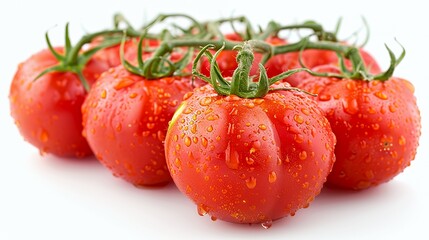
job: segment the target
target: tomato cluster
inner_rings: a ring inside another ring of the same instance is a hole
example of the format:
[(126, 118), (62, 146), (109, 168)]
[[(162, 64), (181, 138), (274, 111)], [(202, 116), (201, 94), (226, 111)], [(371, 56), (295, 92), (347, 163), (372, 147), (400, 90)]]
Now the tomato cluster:
[[(415, 157), (420, 137), (421, 121), (412, 83), (392, 75), (403, 54), (398, 58), (388, 49), (391, 60), (390, 66), (384, 73), (373, 57), (363, 49), (337, 40), (334, 34), (324, 31), (321, 26), (313, 22), (289, 26), (271, 22), (266, 29), (255, 32), (246, 18), (224, 19), (201, 23), (184, 14), (161, 15), (138, 31), (128, 26), (122, 30), (116, 22), (115, 28), (85, 35), (75, 46), (71, 45), (66, 26), (66, 44), (62, 47), (53, 47), (48, 38), (48, 48), (39, 52), (20, 64), (11, 84), (9, 97), (11, 113), (22, 136), (44, 154), (81, 158), (92, 154), (115, 175), (137, 186), (163, 185), (173, 180), (179, 190), (195, 202), (200, 215), (209, 214), (214, 219), (240, 223), (261, 223), (268, 228), (272, 221), (295, 213), (299, 209), (308, 207), (325, 184), (332, 187), (360, 190), (389, 181), (404, 170)], [(192, 22), (190, 26), (181, 28), (181, 33), (174, 35), (165, 29), (159, 33), (148, 32), (153, 24), (162, 22), (170, 17), (184, 17)], [(278, 35), (281, 29), (308, 28), (314, 32), (292, 43)], [(219, 30), (221, 23), (238, 20), (245, 24), (245, 31), (225, 34)]]

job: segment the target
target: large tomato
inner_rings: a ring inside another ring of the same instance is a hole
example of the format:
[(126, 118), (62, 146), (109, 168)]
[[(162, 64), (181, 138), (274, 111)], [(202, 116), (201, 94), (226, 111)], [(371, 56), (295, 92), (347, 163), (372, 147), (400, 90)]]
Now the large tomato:
[[(41, 153), (51, 153), (59, 156), (68, 157), (82, 157), (92, 153), (86, 141), (81, 135), (82, 129), (81, 105), (87, 94), (77, 75), (69, 72), (56, 72), (48, 73), (36, 80), (35, 79), (41, 72), (59, 63), (50, 50), (46, 49), (37, 53), (19, 65), (16, 73), (12, 81), (9, 94), (11, 114), (15, 121), (16, 125), (24, 139), (39, 149)], [(91, 59), (86, 65), (83, 71), (83, 75), (88, 81), (90, 85), (96, 80), (101, 73), (108, 69), (108, 65), (103, 62), (96, 59)], [(64, 52), (62, 48), (55, 48), (60, 53)]]
[[(302, 81), (298, 87), (318, 94), (317, 101), (325, 113), (338, 140), (335, 152), (337, 160), (331, 173), (328, 178), (328, 183), (335, 186), (352, 189), (365, 189), (388, 181), (404, 170), (415, 157), (421, 130), (421, 120), (419, 110), (416, 104), (413, 85), (405, 79), (393, 77), (385, 81), (370, 81), (316, 77), (310, 77)], [(339, 72), (339, 69), (332, 66), (321, 66), (313, 70), (320, 72)]]
[[(269, 78), (277, 75), (288, 70), (302, 67), (299, 59), (301, 58), (302, 63), (308, 68), (312, 68), (323, 65), (332, 64), (338, 65), (339, 62), (338, 57), (335, 51), (324, 50), (314, 49), (308, 49), (301, 52), (293, 52), (282, 54), (277, 55), (269, 60), (265, 65)], [(363, 49), (358, 49), (366, 66), (366, 68), (370, 73), (377, 74), (381, 72), (381, 70), (376, 60), (367, 52)], [(301, 73), (294, 74), (283, 80), (289, 83), (293, 86), (297, 86), (301, 80), (309, 76), (309, 74), (305, 72), (299, 72)], [(351, 68), (351, 63), (347, 58), (344, 63), (347, 67)]]
[(129, 73), (122, 65), (105, 72), (92, 88), (82, 108), (83, 116), (84, 134), (99, 161), (112, 171), (114, 175), (122, 178), (136, 185), (150, 185), (166, 183), (171, 179), (165, 162), (164, 147), (163, 143), (169, 122), (180, 103), (185, 93), (191, 91), (191, 77), (167, 77), (156, 80), (148, 80), (140, 76)]
[(289, 91), (281, 93), (270, 93), (263, 98), (245, 99), (235, 96), (219, 96), (210, 85), (206, 85), (187, 95), (184, 101), (175, 114), (170, 124), (165, 142), (166, 158), (172, 177), (178, 188), (198, 205), (198, 210), (201, 215), (208, 214), (215, 218), (238, 223), (269, 223), (273, 220), (289, 215), (294, 215), (297, 210), (308, 206), (321, 189), (334, 161), (333, 149), (335, 144), (335, 139), (328, 122), (314, 102), (302, 93)]

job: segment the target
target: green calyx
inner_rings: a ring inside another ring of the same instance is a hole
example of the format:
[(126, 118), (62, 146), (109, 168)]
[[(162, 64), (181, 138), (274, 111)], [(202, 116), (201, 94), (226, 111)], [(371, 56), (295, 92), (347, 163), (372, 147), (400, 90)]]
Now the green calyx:
[(55, 50), (51, 43), (47, 32), (45, 35), (46, 41), (49, 49), (59, 63), (56, 65), (46, 69), (36, 76), (35, 80), (50, 72), (71, 72), (77, 74), (80, 80), (86, 91), (89, 91), (89, 85), (87, 81), (83, 75), (83, 70), (86, 64), (96, 52), (102, 49), (119, 43), (120, 39), (112, 37), (104, 40), (99, 44), (97, 46), (83, 52), (81, 52), (82, 47), (86, 44), (90, 42), (95, 38), (102, 35), (118, 33), (117, 31), (103, 31), (91, 34), (86, 35), (80, 39), (80, 41), (73, 47), (69, 36), (69, 25), (67, 22), (65, 29), (65, 38), (64, 53), (62, 54)]
[[(237, 59), (238, 67), (234, 72), (231, 81), (226, 80), (221, 73), (218, 65), (216, 59), (225, 46), (222, 46), (213, 56), (208, 50), (213, 48), (216, 46), (209, 44), (202, 48), (194, 60), (193, 69), (193, 74), (212, 85), (216, 92), (221, 95), (235, 95), (244, 98), (261, 98), (268, 94), (270, 91), (285, 90), (294, 90), (303, 91), (298, 89), (290, 87), (274, 88), (270, 88), (271, 85), (297, 72), (305, 70), (306, 69), (296, 69), (285, 72), (272, 78), (269, 78), (263, 65), (259, 64), (260, 73), (257, 81), (253, 81), (254, 76), (249, 76), (251, 67), (254, 59), (253, 48), (250, 41), (246, 41), (241, 45), (237, 45), (235, 49), (238, 49)], [(197, 70), (198, 61), (204, 54), (210, 62), (210, 77), (205, 76)]]

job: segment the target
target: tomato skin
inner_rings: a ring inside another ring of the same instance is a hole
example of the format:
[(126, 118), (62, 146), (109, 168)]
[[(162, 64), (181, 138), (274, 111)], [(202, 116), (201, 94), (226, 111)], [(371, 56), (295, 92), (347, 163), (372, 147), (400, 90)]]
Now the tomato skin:
[(298, 209), (306, 207), (320, 191), (334, 161), (333, 148), (335, 144), (335, 138), (326, 119), (314, 102), (301, 93), (295, 92), (270, 93), (263, 98), (257, 99), (244, 99), (234, 96), (219, 96), (210, 85), (193, 90), (193, 94), (188, 94), (186, 99), (178, 109), (170, 123), (165, 142), (167, 164), (173, 179), (179, 189), (197, 204), (200, 215), (207, 213), (213, 217), (231, 222), (244, 223), (262, 223), (295, 214)]
[(114, 175), (120, 177), (137, 186), (144, 185), (153, 185), (166, 183), (171, 180), (166, 164), (163, 143), (167, 129), (168, 123), (182, 99), (184, 94), (192, 90), (190, 77), (169, 77), (156, 80), (147, 80), (142, 77), (132, 74), (125, 70), (123, 66), (110, 69), (101, 76), (89, 93), (87, 98), (82, 107), (83, 116), (84, 134), (99, 161), (112, 171)]
[[(421, 131), (421, 120), (415, 97), (413, 95), (414, 89), (411, 83), (406, 80), (393, 77), (385, 82), (377, 81), (367, 81), (344, 79), (312, 77), (305, 79), (299, 87), (318, 94), (317, 100), (320, 107), (324, 110), (338, 141), (335, 150), (337, 160), (328, 179), (328, 185), (350, 189), (365, 189), (389, 181), (404, 170), (415, 157)], [(319, 71), (324, 71), (323, 67), (319, 67)]]
[[(50, 153), (62, 157), (83, 157), (92, 154), (92, 153), (85, 139), (81, 136), (82, 128), (81, 122), (82, 118), (80, 108), (86, 96), (86, 92), (77, 75), (73, 73), (63, 73), (55, 72), (46, 74), (35, 81), (35, 77), (45, 69), (58, 64), (57, 60), (49, 50), (45, 49), (35, 54), (19, 65), (11, 84), (9, 95), (11, 115), (14, 118), (16, 125), (24, 139), (39, 149), (41, 154), (46, 153)], [(93, 83), (103, 71), (107, 70), (108, 66), (102, 62), (91, 59), (84, 68), (83, 73), (89, 84)], [(59, 47), (55, 49), (61, 53), (64, 49)]]
[[(294, 52), (283, 54), (277, 55), (266, 63), (265, 67), (267, 70), (267, 74), (269, 77), (273, 77), (288, 70), (302, 67), (299, 61), (300, 56), (306, 68), (312, 69), (314, 67), (331, 64), (338, 66), (338, 59), (337, 55), (334, 51), (313, 49), (308, 49), (301, 52)], [(359, 49), (359, 51), (368, 71), (373, 74), (377, 74), (381, 72), (381, 70), (376, 60), (367, 52), (363, 49)], [(307, 72), (299, 72), (288, 77), (283, 80), (287, 82), (294, 86), (300, 84), (301, 80), (310, 76)], [(346, 59), (345, 64), (350, 70), (352, 66), (350, 60)]]

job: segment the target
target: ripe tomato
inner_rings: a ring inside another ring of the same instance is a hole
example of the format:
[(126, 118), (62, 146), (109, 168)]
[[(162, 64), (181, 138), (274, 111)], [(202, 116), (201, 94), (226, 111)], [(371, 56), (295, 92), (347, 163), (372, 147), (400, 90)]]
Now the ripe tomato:
[[(318, 94), (317, 101), (325, 113), (338, 140), (335, 152), (337, 160), (328, 179), (328, 183), (337, 187), (353, 189), (365, 189), (388, 181), (400, 173), (408, 166), (415, 156), (421, 129), (421, 120), (415, 97), (413, 95), (414, 89), (412, 84), (406, 80), (393, 77), (385, 81), (369, 81), (316, 77), (310, 77), (302, 82), (298, 87)], [(321, 66), (313, 70), (320, 72), (332, 71), (333, 66)]]
[[(277, 55), (273, 58), (268, 61), (265, 66), (266, 67), (268, 76), (272, 77), (277, 75), (288, 70), (302, 67), (299, 61), (299, 57), (307, 68), (312, 68), (323, 65), (332, 64), (338, 65), (339, 60), (337, 55), (334, 51), (314, 49), (309, 49), (302, 51), (302, 53), (297, 52), (293, 52)], [(378, 64), (374, 58), (367, 52), (363, 49), (359, 49), (360, 53), (368, 71), (373, 74), (377, 74), (381, 72), (381, 70)], [(302, 79), (306, 78), (310, 75), (305, 72), (300, 72), (287, 77), (284, 81), (288, 82), (293, 86), (297, 86)], [(347, 67), (351, 68), (351, 62), (346, 59), (345, 63)]]
[[(227, 77), (231, 77), (238, 65), (236, 59), (237, 51), (233, 50), (223, 50), (219, 55), (216, 60), (223, 76)], [(251, 68), (250, 75), (259, 75), (259, 70), (258, 65), (262, 59), (262, 53), (255, 53), (254, 57), (255, 57), (254, 63)], [(201, 62), (200, 70), (202, 74), (206, 76), (210, 76), (210, 62), (204, 57)], [(278, 37), (271, 37), (265, 40), (267, 42), (274, 45), (279, 45), (286, 44), (285, 40)], [(226, 34), (225, 39), (239, 42), (243, 41), (241, 37), (235, 33), (230, 34)], [(274, 56), (268, 61), (281, 61), (279, 60), (274, 60), (279, 56)]]
[(191, 77), (168, 77), (155, 80), (148, 80), (128, 72), (122, 65), (104, 73), (92, 88), (82, 108), (83, 116), (84, 134), (99, 161), (112, 171), (114, 175), (118, 176), (135, 185), (150, 185), (167, 183), (171, 178), (166, 165), (163, 143), (167, 129), (168, 124), (174, 112), (180, 103), (185, 93), (191, 91)]
[[(69, 72), (62, 73), (58, 72), (47, 73), (38, 79), (34, 80), (41, 72), (59, 63), (50, 50), (46, 49), (37, 53), (19, 65), (16, 73), (12, 81), (9, 94), (11, 114), (15, 121), (16, 125), (24, 139), (39, 149), (41, 153), (50, 153), (64, 157), (82, 157), (92, 153), (86, 141), (81, 135), (82, 129), (82, 120), (80, 108), (86, 96), (86, 92), (77, 75)], [(90, 84), (94, 82), (102, 72), (109, 68), (104, 62), (95, 59), (91, 59), (83, 70), (83, 74)], [(64, 52), (62, 48), (55, 48), (60, 53)]]
[(269, 223), (273, 220), (289, 215), (294, 215), (297, 210), (308, 206), (321, 189), (334, 161), (333, 148), (335, 144), (335, 138), (326, 119), (322, 114), (315, 102), (308, 98), (303, 93), (290, 91), (279, 93), (270, 93), (263, 98), (245, 99), (235, 96), (219, 96), (210, 85), (206, 85), (187, 95), (171, 121), (165, 142), (166, 158), (171, 175), (178, 188), (198, 205), (198, 210), (201, 215), (207, 214), (226, 221), (244, 223)]

